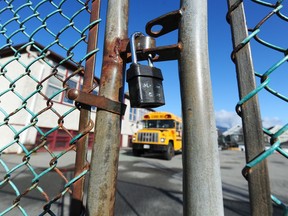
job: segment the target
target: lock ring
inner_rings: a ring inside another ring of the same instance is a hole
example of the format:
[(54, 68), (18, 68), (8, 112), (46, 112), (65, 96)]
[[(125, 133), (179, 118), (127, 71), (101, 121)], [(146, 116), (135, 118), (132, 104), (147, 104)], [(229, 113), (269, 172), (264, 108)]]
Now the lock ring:
[(130, 45), (131, 55), (132, 63), (138, 64), (137, 63), (137, 58), (135, 46), (135, 38), (140, 36), (144, 36), (144, 34), (140, 32), (136, 32), (132, 34), (130, 38)]

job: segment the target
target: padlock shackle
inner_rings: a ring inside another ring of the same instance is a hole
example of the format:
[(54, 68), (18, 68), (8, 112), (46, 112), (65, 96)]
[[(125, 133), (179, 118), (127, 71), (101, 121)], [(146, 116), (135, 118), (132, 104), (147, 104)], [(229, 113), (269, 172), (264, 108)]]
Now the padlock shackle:
[(132, 34), (130, 38), (130, 47), (131, 55), (132, 63), (137, 64), (137, 58), (135, 44), (135, 38), (140, 36), (144, 36), (144, 34), (140, 32), (136, 32)]

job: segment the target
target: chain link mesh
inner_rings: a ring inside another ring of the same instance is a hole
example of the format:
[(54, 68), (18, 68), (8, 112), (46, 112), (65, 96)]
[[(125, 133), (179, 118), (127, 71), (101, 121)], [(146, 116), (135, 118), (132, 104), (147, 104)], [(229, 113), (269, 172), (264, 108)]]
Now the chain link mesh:
[[(80, 105), (70, 100), (64, 95), (68, 88), (81, 88), (84, 70), (83, 66), (88, 58), (97, 53), (98, 49), (86, 54), (89, 29), (98, 24), (100, 20), (89, 22), (91, 6), (91, 2), (76, 0), (72, 1), (64, 0), (21, 1), (3, 0), (0, 3), (0, 134), (1, 138), (0, 143), (0, 189), (9, 193), (13, 199), (9, 200), (4, 196), (0, 196), (0, 215), (24, 215), (35, 214), (24, 208), (27, 198), (35, 197), (43, 201), (43, 208), (39, 210), (38, 215), (57, 215), (57, 206), (59, 202), (66, 194), (71, 192), (71, 187), (78, 180), (86, 175), (88, 171), (87, 167), (77, 176), (70, 176), (65, 173), (61, 164), (61, 160), (66, 157), (70, 157), (73, 153), (78, 140), (89, 133), (94, 126), (91, 120), (85, 130), (77, 131), (78, 125), (74, 123), (79, 113)], [(288, 98), (271, 86), (272, 75), (278, 72), (280, 67), (288, 61), (287, 48), (267, 41), (259, 36), (259, 31), (268, 28), (268, 20), (275, 17), (287, 24), (288, 18), (283, 12), (285, 2), (279, 0), (274, 3), (256, 0), (252, 0), (252, 2), (269, 10), (266, 16), (260, 19), (254, 28), (248, 29), (251, 33), (238, 47), (239, 49), (252, 41), (285, 56), (263, 72), (255, 72), (255, 76), (260, 80), (257, 88), (239, 101), (236, 107), (237, 112), (241, 115), (241, 106), (255, 95), (265, 90), (280, 100), (288, 103)], [(282, 149), (279, 137), (288, 130), (288, 123), (273, 134), (267, 127), (262, 129), (270, 138), (271, 147), (246, 165), (244, 170), (251, 169), (276, 151), (283, 157), (288, 158), (288, 154)], [(34, 166), (37, 154), (44, 154), (49, 157), (40, 163), (46, 164), (41, 168)], [(16, 152), (21, 153), (21, 160), (9, 160), (5, 153)], [(287, 214), (287, 206), (279, 199), (272, 195), (272, 201), (282, 207)], [(94, 81), (95, 85), (87, 91), (93, 92), (98, 84)], [(54, 151), (56, 147), (61, 147), (59, 151)], [(52, 192), (51, 187), (58, 187)], [(49, 182), (49, 187), (45, 183)]]
[[(65, 172), (61, 163), (62, 158), (75, 156), (75, 147), (79, 139), (88, 134), (94, 126), (91, 120), (85, 130), (77, 132), (80, 105), (68, 99), (65, 94), (68, 88), (82, 88), (84, 70), (83, 65), (87, 59), (96, 53), (98, 49), (86, 54), (89, 29), (99, 24), (100, 20), (90, 22), (91, 2), (76, 0), (72, 1), (60, 0), (25, 1), (1, 0), (0, 5), (0, 136), (0, 189), (9, 193), (14, 198), (8, 201), (6, 196), (0, 195), (0, 215), (57, 215), (59, 202), (66, 194), (71, 192), (71, 187), (79, 179), (86, 175), (88, 171), (87, 167), (77, 176), (68, 176)], [(31, 212), (23, 206), (34, 197), (43, 201), (38, 213)], [(16, 155), (12, 162), (6, 154), (19, 152), (22, 159), (18, 161)], [(46, 155), (46, 159), (40, 157), (39, 161), (35, 160), (37, 154)], [(96, 80), (94, 80), (95, 85), (87, 91), (95, 93)], [(44, 164), (42, 168), (34, 165)]]
[[(275, 85), (274, 79), (278, 78), (272, 75), (280, 74), (283, 69), (283, 65), (287, 64), (288, 57), (287, 48), (287, 44), (283, 46), (279, 46), (282, 41), (277, 38), (277, 33), (271, 31), (271, 28), (275, 30), (276, 22), (284, 27), (288, 20), (288, 16), (284, 14), (285, 10), (284, 0), (272, 1), (266, 1), (254, 0), (245, 2), (241, 0), (235, 3), (231, 8), (233, 10), (238, 7), (243, 2), (246, 10), (245, 14), (247, 17), (248, 26), (252, 18), (249, 19), (249, 10), (254, 12), (251, 16), (255, 16), (254, 11), (258, 9), (266, 12), (265, 16), (259, 18), (253, 28), (247, 27), (248, 32), (250, 32), (249, 36), (242, 41), (234, 50), (232, 53), (232, 59), (234, 59), (235, 54), (243, 48), (246, 44), (250, 43), (252, 51), (254, 67), (263, 69), (261, 68), (268, 67), (262, 72), (255, 72), (255, 76), (258, 83), (257, 87), (238, 102), (236, 107), (236, 111), (241, 118), (241, 107), (254, 96), (264, 92), (266, 90), (267, 94), (264, 97), (272, 96), (279, 101), (288, 102), (288, 99), (283, 90), (278, 90), (280, 85)], [(288, 124), (287, 124), (273, 132), (267, 127), (263, 127), (263, 132), (269, 137), (270, 147), (261, 153), (251, 161), (247, 163), (242, 172), (245, 178), (247, 177), (247, 173), (251, 172), (256, 165), (267, 158), (276, 151), (281, 156), (287, 159), (288, 157), (288, 153), (284, 150), (282, 148), (283, 143), (281, 141), (280, 136), (287, 132), (288, 128)], [(278, 58), (272, 65), (265, 65), (267, 64), (263, 57), (257, 58), (257, 56), (263, 54), (263, 52), (271, 54), (268, 58), (271, 58), (274, 54)], [(283, 208), (284, 215), (288, 215), (288, 206), (275, 196), (271, 194), (272, 201), (277, 205)], [(267, 32), (269, 33), (270, 37), (264, 37)], [(276, 103), (272, 110), (277, 110)], [(262, 48), (257, 54), (255, 50), (260, 50), (259, 47)], [(257, 18), (253, 17), (253, 21)], [(283, 28), (281, 31), (285, 31)]]

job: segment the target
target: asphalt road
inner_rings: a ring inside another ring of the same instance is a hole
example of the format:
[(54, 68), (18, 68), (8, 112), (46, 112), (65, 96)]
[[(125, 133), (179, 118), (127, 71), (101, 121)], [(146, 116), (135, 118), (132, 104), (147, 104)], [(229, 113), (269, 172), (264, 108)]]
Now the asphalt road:
[[(183, 215), (182, 205), (183, 203), (182, 194), (182, 177), (183, 173), (182, 166), (182, 154), (177, 155), (170, 161), (163, 160), (159, 155), (147, 154), (141, 157), (133, 157), (130, 150), (122, 151), (119, 169), (118, 192), (116, 206), (116, 215), (120, 216), (123, 215), (140, 216), (157, 215), (170, 216)], [(222, 185), (224, 202), (224, 214), (227, 216), (245, 216), (250, 215), (249, 205), (248, 184), (242, 175), (241, 171), (245, 164), (245, 153), (240, 151), (219, 151), (220, 157)], [(273, 154), (268, 160), (272, 193), (283, 201), (288, 202), (287, 193), (288, 180), (288, 175), (285, 171), (288, 161), (277, 154)], [(274, 208), (274, 215), (282, 215), (282, 210), (278, 208)]]
[[(182, 204), (183, 204), (182, 191), (182, 155), (178, 154), (170, 161), (163, 160), (159, 155), (149, 154), (139, 157), (134, 157), (130, 149), (122, 149), (120, 155), (115, 216), (172, 216), (183, 215)], [(249, 210), (248, 185), (245, 179), (241, 176), (241, 171), (245, 164), (245, 153), (238, 151), (219, 151), (221, 166), (221, 173), (224, 202), (224, 210), (226, 216), (245, 216), (250, 215)], [(270, 178), (272, 193), (288, 204), (287, 192), (288, 188), (288, 173), (286, 172), (288, 160), (275, 153), (268, 159)], [(28, 215), (39, 215), (45, 202), (42, 195), (37, 190), (33, 190), (21, 198), (21, 205), (25, 210)], [(40, 185), (42, 189), (49, 192), (49, 196), (55, 197), (63, 187), (64, 183), (60, 181), (58, 174), (52, 172), (41, 178)], [(19, 191), (23, 191), (27, 187), (31, 186), (31, 171), (26, 167), (18, 169), (13, 174), (13, 183), (17, 186)], [(15, 198), (15, 191), (12, 184), (5, 184), (2, 187), (0, 182), (0, 216), (7, 207), (12, 205), (12, 202)], [(69, 215), (69, 197), (65, 196), (52, 205), (51, 209), (56, 216)], [(35, 169), (36, 172), (40, 172), (44, 165), (50, 162), (46, 155), (39, 153), (33, 157), (31, 164), (40, 167)], [(15, 166), (21, 161), (23, 156), (2, 155), (0, 159), (4, 161), (7, 166), (11, 167)], [(62, 166), (67, 167), (71, 166), (74, 160), (72, 155), (68, 155), (60, 161)], [(15, 208), (4, 216), (13, 216), (23, 215), (20, 209)], [(6, 173), (0, 162), (0, 181), (3, 180)], [(281, 209), (275, 208), (274, 215), (282, 215)], [(72, 178), (72, 172), (68, 172), (64, 174), (70, 179)]]

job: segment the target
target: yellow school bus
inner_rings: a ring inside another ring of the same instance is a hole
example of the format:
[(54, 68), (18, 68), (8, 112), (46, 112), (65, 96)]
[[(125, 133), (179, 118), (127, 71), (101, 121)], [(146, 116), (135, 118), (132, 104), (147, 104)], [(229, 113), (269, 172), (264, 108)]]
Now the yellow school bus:
[(151, 112), (145, 115), (144, 114), (142, 121), (143, 125), (143, 129), (140, 130), (135, 133), (132, 138), (132, 147), (134, 156), (139, 156), (146, 152), (157, 152), (162, 153), (165, 159), (171, 160), (174, 155), (175, 151), (182, 151), (182, 119), (171, 113), (167, 112)]

